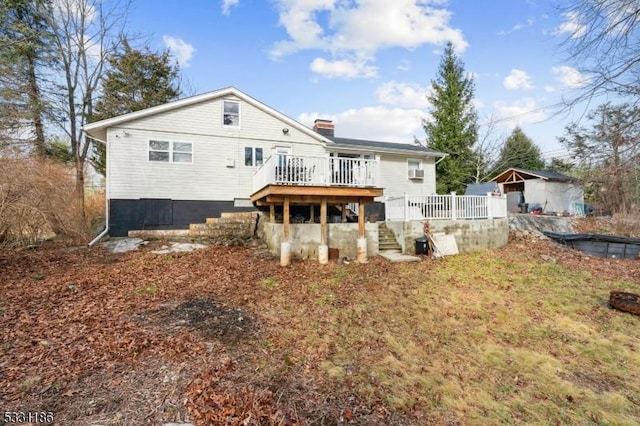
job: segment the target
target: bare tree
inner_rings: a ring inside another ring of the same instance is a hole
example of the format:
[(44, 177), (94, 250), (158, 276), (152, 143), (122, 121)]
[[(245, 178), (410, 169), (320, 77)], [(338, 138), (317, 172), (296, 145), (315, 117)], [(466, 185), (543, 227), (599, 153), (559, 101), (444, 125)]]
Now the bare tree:
[(637, 97), (640, 92), (640, 45), (638, 38), (638, 24), (640, 20), (640, 2), (636, 0), (571, 0), (570, 6), (560, 9), (571, 24), (564, 27), (566, 37), (562, 44), (570, 62), (584, 77), (579, 89), (572, 98), (567, 100), (569, 106), (605, 93), (615, 93), (620, 95)]
[(59, 109), (56, 114), (58, 126), (66, 133), (70, 143), (76, 178), (76, 198), (79, 205), (84, 207), (84, 187), (87, 158), (91, 148), (91, 140), (82, 135), (82, 127), (89, 120), (93, 113), (95, 99), (105, 72), (109, 55), (117, 49), (121, 34), (124, 28), (130, 0), (111, 2), (107, 9), (100, 0), (56, 0), (48, 23), (53, 35), (54, 50), (60, 64), (61, 77), (57, 83), (57, 90), (52, 93), (52, 104)]
[(496, 134), (496, 121), (493, 115), (488, 117), (485, 127), (480, 133), (479, 138), (473, 148), (473, 182), (478, 183), (484, 182), (490, 175), (495, 166), (504, 143), (503, 137)]
[(563, 136), (559, 140), (571, 153), (579, 168), (584, 171), (584, 179), (588, 187), (594, 188), (593, 199), (603, 206), (617, 212), (627, 212), (633, 204), (639, 203), (636, 177), (640, 160), (640, 109), (630, 104), (615, 105), (603, 104), (588, 115), (592, 127), (581, 127), (575, 124), (568, 125)]

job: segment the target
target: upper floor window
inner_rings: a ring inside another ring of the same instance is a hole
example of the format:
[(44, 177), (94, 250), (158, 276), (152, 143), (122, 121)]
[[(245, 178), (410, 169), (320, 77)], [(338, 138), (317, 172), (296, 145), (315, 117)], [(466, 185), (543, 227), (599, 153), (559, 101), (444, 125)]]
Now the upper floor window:
[(414, 170), (421, 169), (421, 161), (419, 160), (409, 159), (407, 160), (408, 170)]
[(227, 126), (240, 127), (240, 103), (235, 101), (231, 101), (225, 100), (223, 103), (223, 125)]
[(190, 142), (175, 142), (155, 140), (149, 140), (148, 157), (149, 161), (158, 162), (187, 163), (193, 163), (193, 144)]

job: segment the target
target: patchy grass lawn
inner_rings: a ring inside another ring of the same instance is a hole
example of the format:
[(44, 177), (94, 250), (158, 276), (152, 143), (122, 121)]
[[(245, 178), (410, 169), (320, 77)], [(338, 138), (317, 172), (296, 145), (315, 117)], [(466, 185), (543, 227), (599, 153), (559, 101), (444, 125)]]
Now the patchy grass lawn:
[(285, 269), (259, 249), (214, 247), (187, 254), (156, 255), (146, 251), (119, 255), (93, 250), (53, 247), (27, 251), (0, 251), (0, 366), (0, 405), (7, 410), (54, 411), (57, 424), (152, 424), (189, 419), (197, 424), (463, 424), (636, 424), (640, 414), (640, 318), (607, 308), (608, 293), (612, 288), (640, 293), (640, 262), (591, 258), (542, 240), (513, 238), (507, 247), (498, 250), (409, 264), (393, 264), (374, 258), (368, 264), (326, 265), (303, 261)]

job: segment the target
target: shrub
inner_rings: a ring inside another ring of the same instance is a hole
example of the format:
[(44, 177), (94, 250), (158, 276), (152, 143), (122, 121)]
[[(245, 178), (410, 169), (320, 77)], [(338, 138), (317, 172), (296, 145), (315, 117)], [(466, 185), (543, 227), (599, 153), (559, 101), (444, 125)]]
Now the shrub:
[(52, 160), (39, 160), (27, 158), (0, 158), (0, 245), (24, 246), (55, 236), (78, 238), (88, 238), (89, 234), (88, 222), (75, 202), (75, 192), (74, 175), (72, 169)]

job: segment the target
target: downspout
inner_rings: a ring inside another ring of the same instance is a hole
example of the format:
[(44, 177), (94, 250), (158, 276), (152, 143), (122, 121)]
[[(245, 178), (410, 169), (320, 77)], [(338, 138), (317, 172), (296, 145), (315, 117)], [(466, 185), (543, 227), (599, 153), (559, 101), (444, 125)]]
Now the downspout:
[[(105, 187), (105, 227), (103, 231), (98, 234), (95, 238), (88, 243), (88, 247), (91, 247), (101, 240), (109, 231), (109, 200), (107, 196), (107, 192)], [(107, 142), (93, 137), (90, 138), (102, 143), (104, 143), (106, 148)], [(86, 138), (88, 135), (82, 130)]]
[(435, 165), (439, 164), (440, 162), (446, 158), (449, 154), (445, 153), (444, 153), (440, 159), (435, 162)]

